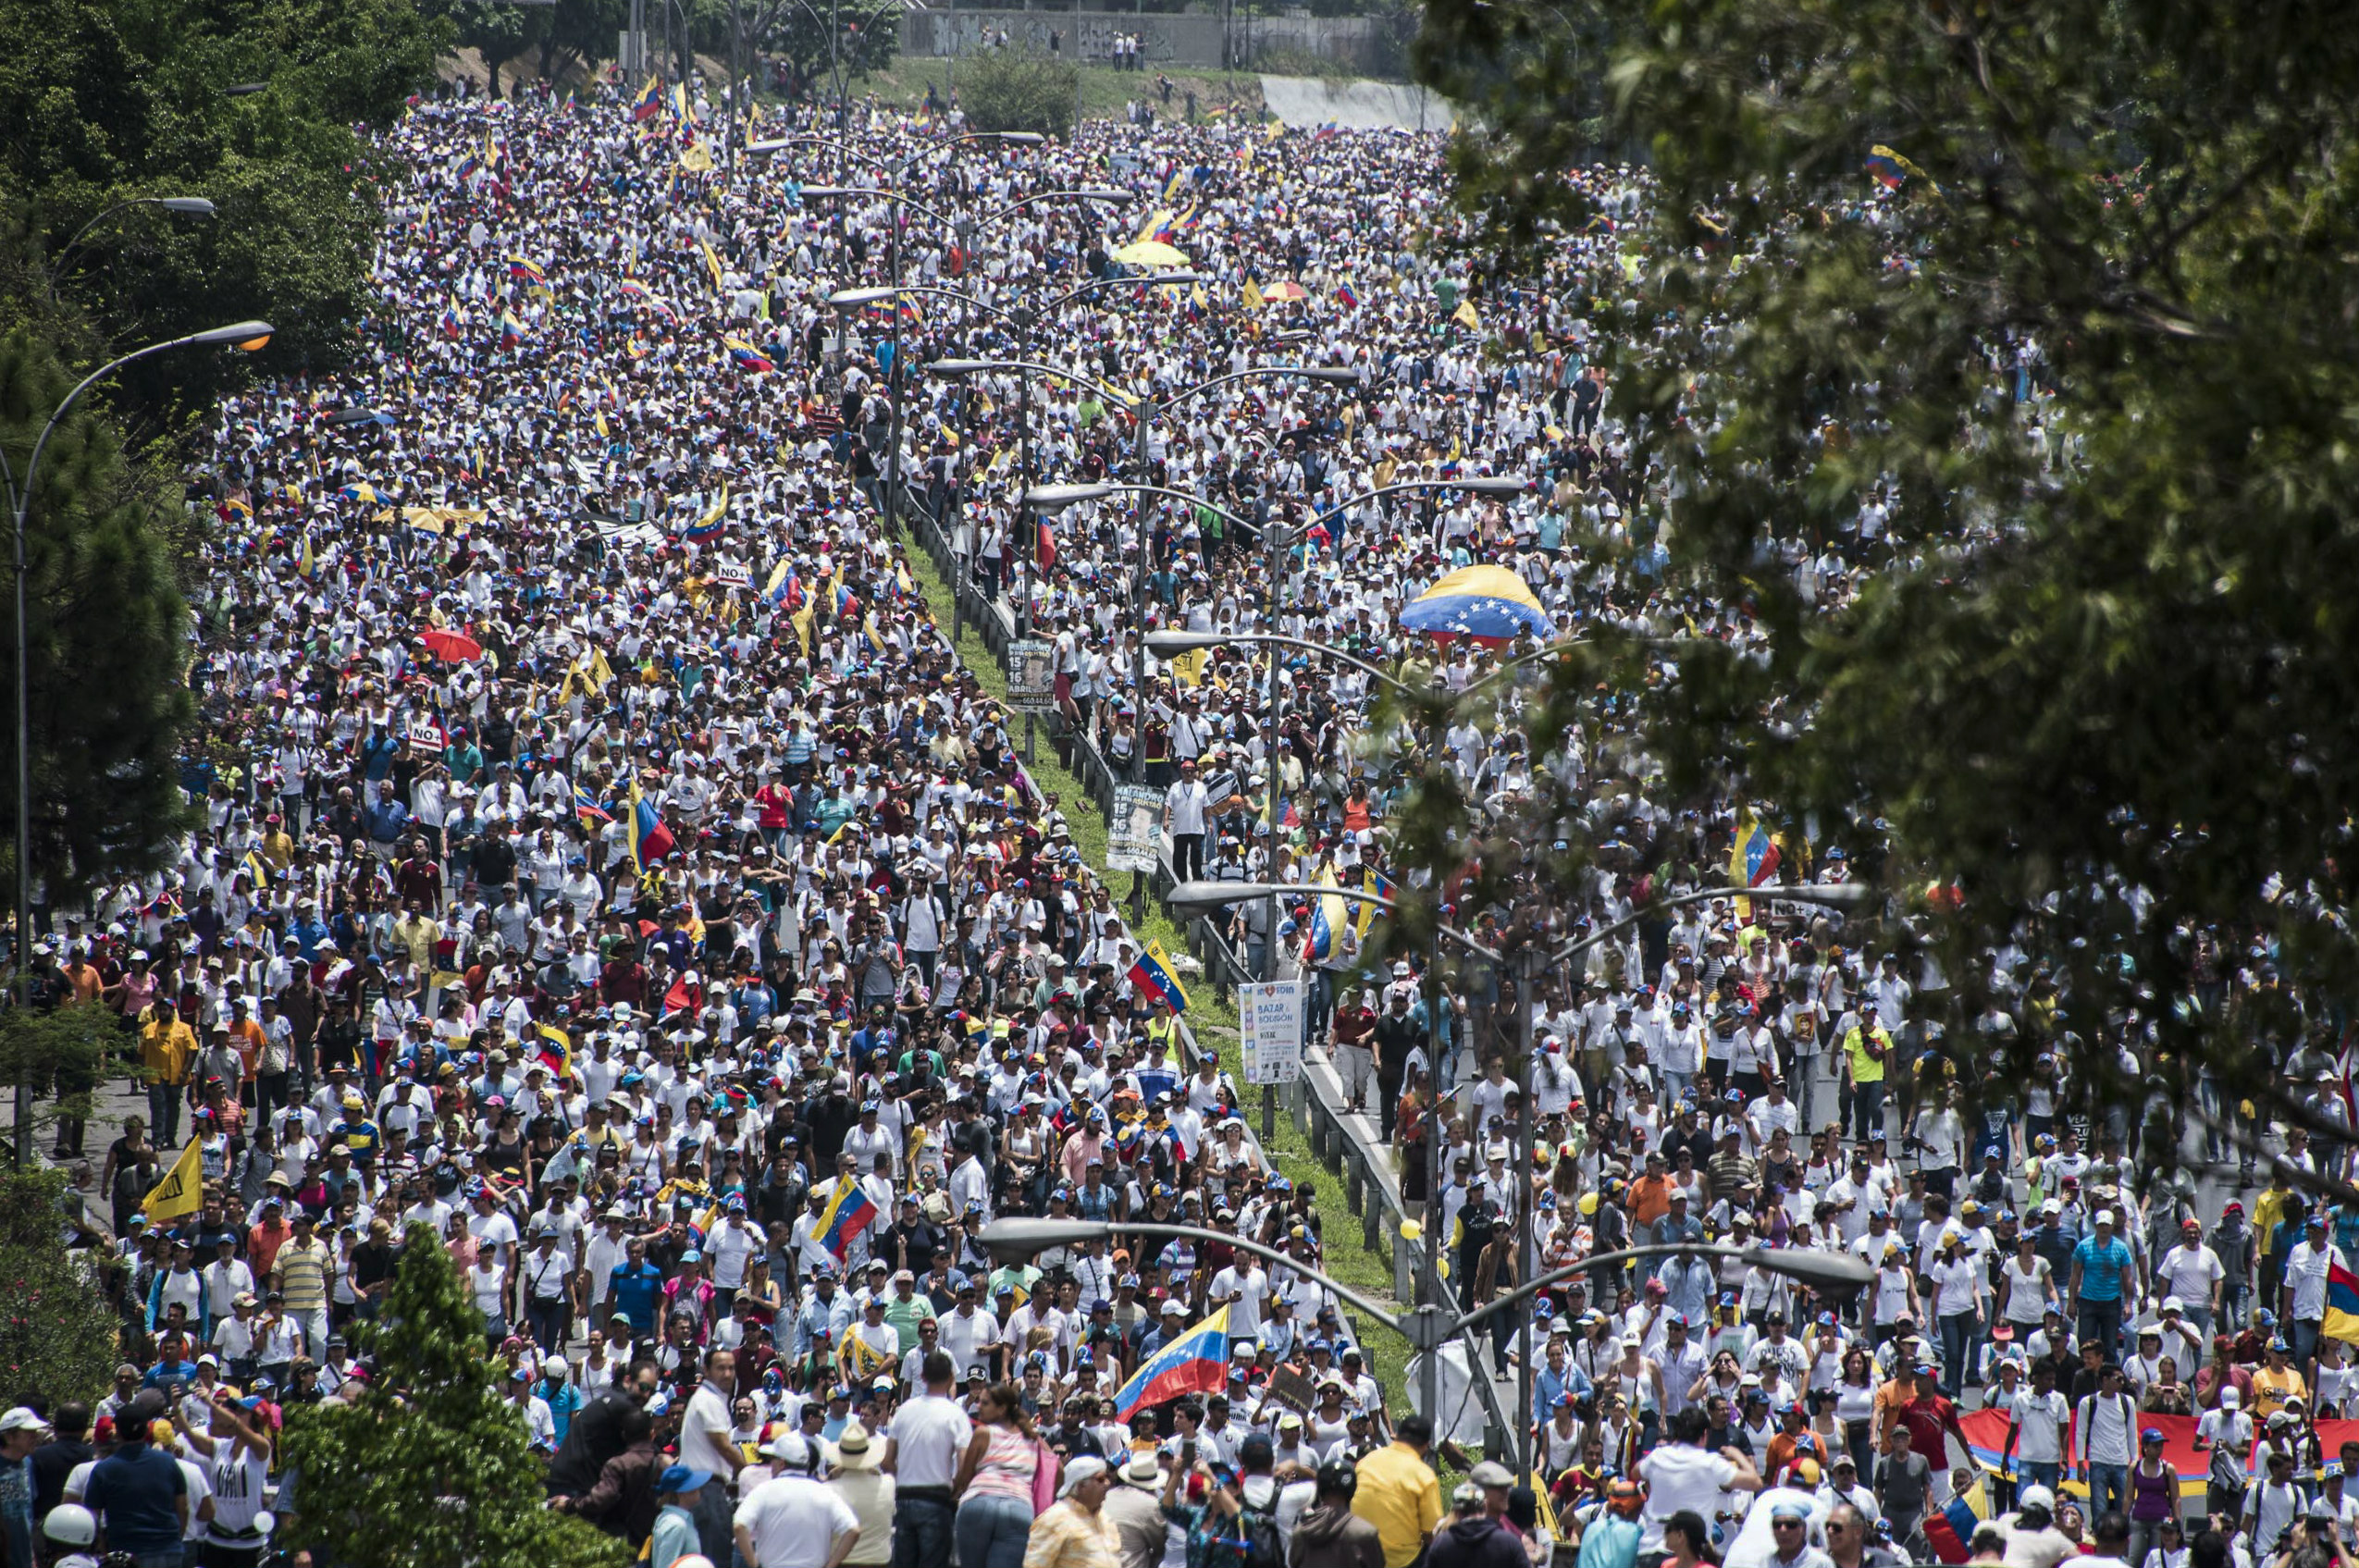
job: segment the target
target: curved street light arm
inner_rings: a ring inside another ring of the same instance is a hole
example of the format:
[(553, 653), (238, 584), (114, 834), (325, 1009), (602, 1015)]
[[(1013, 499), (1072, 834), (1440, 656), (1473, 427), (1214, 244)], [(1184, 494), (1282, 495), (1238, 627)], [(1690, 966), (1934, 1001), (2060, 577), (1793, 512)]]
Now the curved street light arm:
[(80, 226), (58, 251), (56, 258), (46, 268), (49, 293), (53, 302), (56, 298), (57, 281), (68, 258), (91, 230), (111, 216), (136, 207), (152, 205), (196, 216), (212, 216), (212, 204), (201, 199), (149, 195), (127, 199), (106, 207)]
[(1725, 897), (1748, 897), (1815, 904), (1837, 909), (1854, 907), (1872, 895), (1872, 889), (1861, 883), (1798, 884), (1789, 887), (1761, 888), (1726, 884), (1652, 900), (1646, 907), (1591, 933), (1567, 943), (1550, 955), (1547, 961), (1550, 968), (1581, 956), (1597, 945), (1640, 923), (1645, 919), (1664, 909)]
[(1645, 1258), (1680, 1253), (1740, 1258), (1817, 1288), (1857, 1290), (1872, 1278), (1872, 1270), (1855, 1257), (1795, 1249), (1745, 1248), (1681, 1242), (1646, 1244), (1594, 1255), (1531, 1281), (1437, 1328), (1440, 1309), (1428, 1305), (1402, 1317), (1345, 1284), (1282, 1251), (1248, 1239), (1182, 1224), (1007, 1217), (989, 1223), (976, 1239), (996, 1258), (1029, 1257), (1054, 1247), (1125, 1235), (1198, 1241), (1226, 1244), (1296, 1272), (1333, 1291), (1338, 1298), (1424, 1351), (1431, 1350), (1483, 1320), (1560, 1281), (1591, 1270)]
[[(1818, 1289), (1858, 1290), (1869, 1282), (1874, 1271), (1846, 1254), (1811, 1253), (1807, 1250), (1682, 1243), (1649, 1243), (1612, 1253), (1597, 1254), (1535, 1278), (1455, 1319), (1442, 1330), (1441, 1340), (1455, 1338), (1485, 1319), (1557, 1284), (1598, 1269), (1648, 1257), (1682, 1253), (1744, 1260)], [(1856, 1279), (1847, 1265), (1858, 1262)], [(1797, 1254), (1791, 1260), (1781, 1255), (1789, 1251)]]
[[(43, 426), (31, 451), (17, 508), (17, 527), (21, 536), (31, 497), (33, 479), (45, 444), (62, 418), (89, 388), (130, 363), (184, 346), (199, 343), (227, 341), (219, 329), (210, 329), (148, 345), (107, 362), (83, 378), (61, 401)], [(268, 336), (268, 327), (254, 322), (252, 336)]]

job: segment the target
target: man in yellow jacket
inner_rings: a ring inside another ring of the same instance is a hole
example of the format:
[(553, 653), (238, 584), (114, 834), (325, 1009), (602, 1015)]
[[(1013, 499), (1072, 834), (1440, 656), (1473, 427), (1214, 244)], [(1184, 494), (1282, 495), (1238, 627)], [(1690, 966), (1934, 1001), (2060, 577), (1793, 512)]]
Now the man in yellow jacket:
[(141, 1037), (142, 1078), (148, 1089), (150, 1134), (159, 1151), (176, 1150), (180, 1142), (181, 1115), (191, 1065), (197, 1047), (193, 1031), (169, 1001), (157, 1000), (147, 1008), (142, 1018)]
[(1885, 1130), (1884, 1107), (1887, 1077), (1895, 1048), (1891, 1035), (1877, 1019), (1877, 1005), (1871, 998), (1860, 1001), (1854, 1024), (1843, 1036), (1839, 1103), (1849, 1107), (1854, 1136), (1863, 1144), (1870, 1136)]

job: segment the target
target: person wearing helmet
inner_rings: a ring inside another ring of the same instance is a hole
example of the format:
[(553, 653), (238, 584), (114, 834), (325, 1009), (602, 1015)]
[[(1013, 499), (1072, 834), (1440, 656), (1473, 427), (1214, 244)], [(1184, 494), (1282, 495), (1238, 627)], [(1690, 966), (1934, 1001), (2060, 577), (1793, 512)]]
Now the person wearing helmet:
[(1384, 1551), (1376, 1525), (1352, 1511), (1358, 1486), (1357, 1468), (1350, 1460), (1331, 1460), (1318, 1466), (1314, 1501), (1297, 1520), (1289, 1549), (1288, 1568), (1383, 1568)]
[(56, 1554), (49, 1559), (53, 1568), (98, 1568), (98, 1559), (90, 1551), (96, 1539), (96, 1520), (88, 1509), (78, 1504), (64, 1503), (51, 1510), (43, 1522), (43, 1532)]

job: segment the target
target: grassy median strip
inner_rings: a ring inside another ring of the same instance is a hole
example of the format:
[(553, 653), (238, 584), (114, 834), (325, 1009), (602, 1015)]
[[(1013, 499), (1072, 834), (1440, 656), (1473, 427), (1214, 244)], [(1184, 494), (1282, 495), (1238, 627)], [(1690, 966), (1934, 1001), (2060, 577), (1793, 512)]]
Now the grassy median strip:
[[(1360, 1222), (1341, 1204), (1342, 1178), (1318, 1161), (1292, 1117), (1280, 1113), (1266, 1150), (1280, 1173), (1295, 1184), (1315, 1183), (1329, 1222), (1322, 1225), (1328, 1273), (1376, 1301), (1393, 1303), (1391, 1266), (1385, 1256), (1362, 1245)], [(1127, 873), (1106, 871), (1107, 827), (1083, 783), (1059, 764), (1043, 725), (1030, 770), (1040, 790), (1056, 799), (1081, 858), (1112, 891), (1124, 891)], [(1217, 997), (1208, 982), (1191, 990), (1188, 1019), (1200, 1043), (1217, 1051), (1224, 1068), (1241, 1083), (1242, 1069), (1238, 1017), (1233, 1004)], [(1410, 1409), (1402, 1370), (1407, 1349), (1383, 1329), (1365, 1325), (1361, 1336), (1390, 1409), (1398, 1414)], [(956, 650), (987, 693), (1004, 703), (1007, 698), (1005, 672), (978, 633), (965, 629)], [(915, 576), (938, 624), (948, 627), (952, 592), (929, 554), (915, 548), (908, 553)], [(1174, 953), (1187, 950), (1184, 935), (1152, 897), (1142, 919), (1133, 922), (1137, 934)]]

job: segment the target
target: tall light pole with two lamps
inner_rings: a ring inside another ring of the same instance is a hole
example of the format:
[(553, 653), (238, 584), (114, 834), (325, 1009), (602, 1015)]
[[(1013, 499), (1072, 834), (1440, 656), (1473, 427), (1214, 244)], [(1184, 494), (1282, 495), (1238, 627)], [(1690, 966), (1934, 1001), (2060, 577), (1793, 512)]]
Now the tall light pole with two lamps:
[[(1523, 943), (1507, 954), (1451, 925), (1437, 926), (1438, 933), (1516, 976), (1515, 1027), (1524, 1119), (1517, 1130), (1517, 1212), (1511, 1216), (1520, 1234), (1517, 1278), (1529, 1284), (1481, 1312), (1470, 1313), (1464, 1322), (1477, 1320), (1540, 1287), (1534, 1278), (1534, 1240), (1526, 1209), (1532, 1190), (1533, 1095), (1531, 1036), (1533, 998), (1540, 973), (1575, 960), (1662, 910), (1719, 898), (1740, 896), (1803, 903), (1838, 909), (1858, 907), (1876, 896), (1866, 884), (1847, 883), (1767, 888), (1715, 886), (1653, 900), (1645, 907), (1544, 954), (1536, 943)], [(1299, 884), (1252, 883), (1198, 881), (1178, 884), (1166, 900), (1174, 909), (1196, 913), (1243, 899), (1304, 891)], [(1528, 1352), (1519, 1360), (1519, 1456), (1528, 1471), (1532, 1363)], [(1439, 1296), (1439, 1238), (1425, 1236), (1422, 1292), (1429, 1303)], [(1387, 911), (1398, 910), (1398, 901), (1361, 890), (1321, 886), (1317, 894), (1371, 905)], [(1422, 1396), (1429, 1412), (1439, 1400), (1439, 1369), (1429, 1356), (1425, 1365)], [(1439, 1137), (1429, 1130), (1428, 1148), (1439, 1149)], [(1569, 1277), (1572, 1271), (1561, 1271), (1547, 1281)], [(1587, 1260), (1581, 1267), (1596, 1267), (1599, 1260)], [(1656, 1255), (1642, 1249), (1633, 1255)], [(1439, 1192), (1438, 1174), (1431, 1191)]]
[[(1160, 496), (1211, 510), (1235, 528), (1250, 532), (1255, 525), (1224, 508), (1183, 491), (1145, 484), (1108, 482), (1041, 488), (1027, 494), (1024, 503), (1034, 510), (1053, 510), (1124, 492)], [(1283, 718), (1280, 662), (1273, 651), (1266, 682), (1265, 858), (1271, 876), (1276, 877), (1282, 823), (1278, 799), (1279, 782), (1279, 737)], [(1142, 637), (1142, 652), (1160, 658), (1221, 643), (1292, 648), (1338, 658), (1387, 682), (1391, 679), (1375, 667), (1314, 643), (1272, 633), (1231, 636), (1160, 631)], [(1513, 476), (1470, 475), (1448, 479), (1406, 481), (1384, 486), (1328, 504), (1325, 514), (1331, 515), (1396, 494), (1446, 491), (1475, 495), (1519, 495), (1528, 487)], [(1275, 626), (1282, 596), (1285, 557), (1303, 537), (1304, 530), (1288, 530), (1274, 521), (1261, 525), (1269, 597), (1267, 623)], [(1274, 890), (1266, 900), (1262, 981), (1275, 981), (1278, 969), (1279, 895)], [(1262, 1130), (1266, 1137), (1274, 1130), (1275, 1096), (1265, 1089)], [(1357, 380), (1356, 371), (1322, 366), (1316, 378)], [(1141, 574), (1134, 568), (1133, 624), (1140, 618), (1136, 583)]]
[[(905, 220), (901, 208), (914, 209), (946, 224), (951, 220), (897, 189), (900, 181), (934, 153), (964, 143), (987, 142), (1015, 146), (1037, 146), (1047, 139), (1040, 133), (1028, 131), (971, 131), (933, 143), (896, 167), (868, 156), (827, 137), (796, 136), (747, 143), (747, 154), (772, 154), (801, 144), (831, 147), (844, 159), (858, 162), (883, 174), (885, 183), (879, 186), (802, 186), (799, 194), (806, 199), (868, 198), (881, 199), (895, 208), (888, 228), (888, 264), (891, 286), (897, 292), (901, 287), (901, 230)], [(900, 505), (905, 362), (896, 312), (892, 361), (886, 371), (891, 410), (890, 439), (886, 463), (885, 511), (889, 520)], [(1040, 192), (987, 215), (981, 221), (1010, 213), (1037, 201), (1057, 199), (1110, 202), (1131, 200), (1133, 191), (1108, 187)]]
[[(994, 1262), (1006, 1265), (1027, 1263), (1043, 1251), (1120, 1236), (1195, 1241), (1230, 1247), (1304, 1277), (1382, 1327), (1403, 1338), (1421, 1358), (1421, 1412), (1430, 1419), (1438, 1419), (1440, 1348), (1493, 1315), (1517, 1306), (1539, 1291), (1582, 1273), (1638, 1259), (1684, 1253), (1735, 1259), (1794, 1280), (1823, 1295), (1848, 1297), (1873, 1279), (1873, 1267), (1853, 1254), (1812, 1249), (1650, 1243), (1599, 1254), (1545, 1276), (1525, 1278), (1516, 1288), (1473, 1310), (1447, 1317), (1438, 1300), (1429, 1297), (1405, 1315), (1397, 1315), (1300, 1259), (1251, 1239), (1185, 1225), (1148, 1222), (1120, 1223), (1074, 1218), (1009, 1216), (986, 1223), (977, 1238)], [(1520, 1474), (1530, 1474), (1532, 1429), (1527, 1387), (1514, 1430)], [(1524, 1358), (1528, 1384), (1529, 1355)]]

